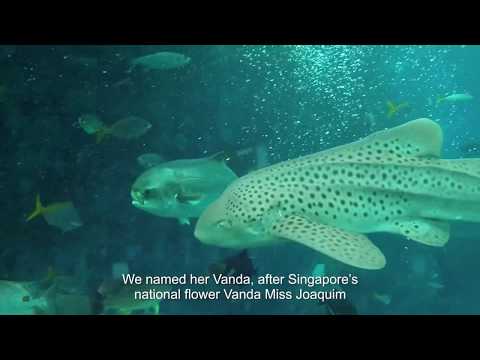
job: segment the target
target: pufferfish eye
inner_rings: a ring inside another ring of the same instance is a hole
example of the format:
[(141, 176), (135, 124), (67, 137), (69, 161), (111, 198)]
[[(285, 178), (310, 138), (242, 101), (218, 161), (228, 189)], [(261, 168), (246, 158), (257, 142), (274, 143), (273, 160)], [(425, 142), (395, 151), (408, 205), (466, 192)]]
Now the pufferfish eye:
[(149, 197), (153, 194), (153, 190), (151, 189), (148, 189), (144, 190), (143, 194), (142, 194), (144, 198), (148, 198)]
[(159, 193), (158, 189), (152, 188), (148, 189), (143, 190), (142, 195), (143, 199), (147, 200), (150, 199), (151, 199), (159, 195)]

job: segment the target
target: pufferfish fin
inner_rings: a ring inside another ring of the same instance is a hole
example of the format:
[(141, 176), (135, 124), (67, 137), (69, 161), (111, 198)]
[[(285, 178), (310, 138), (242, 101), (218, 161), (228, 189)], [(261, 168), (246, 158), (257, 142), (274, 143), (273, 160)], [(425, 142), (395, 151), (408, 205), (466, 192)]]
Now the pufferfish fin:
[(201, 201), (202, 198), (204, 198), (204, 195), (191, 193), (181, 192), (176, 196), (177, 201), (183, 204), (187, 204), (194, 205)]
[(232, 156), (225, 151), (220, 151), (208, 157), (209, 160), (211, 160), (219, 162), (227, 162), (231, 157)]

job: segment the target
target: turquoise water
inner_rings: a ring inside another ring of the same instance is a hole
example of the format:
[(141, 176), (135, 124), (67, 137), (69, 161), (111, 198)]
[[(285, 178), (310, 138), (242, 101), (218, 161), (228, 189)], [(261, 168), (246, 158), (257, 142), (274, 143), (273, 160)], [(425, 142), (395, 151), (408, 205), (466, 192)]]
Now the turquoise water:
[[(240, 177), (258, 168), (352, 142), (372, 133), (420, 118), (430, 118), (444, 130), (442, 158), (480, 158), (479, 106), (480, 50), (479, 46), (363, 46), (344, 45), (198, 46), (0, 46), (0, 113), (3, 138), (0, 191), (3, 214), (0, 242), (0, 279), (42, 290), (28, 292), (32, 299), (15, 298), (20, 292), (1, 290), (13, 300), (0, 309), (0, 313), (37, 312), (29, 304), (36, 295), (50, 305), (41, 313), (118, 313), (118, 308), (106, 309), (99, 287), (120, 272), (150, 275), (208, 274), (209, 266), (241, 251), (202, 244), (194, 235), (196, 219), (191, 217), (191, 225), (181, 225), (176, 219), (156, 216), (132, 206), (131, 189), (136, 178), (145, 171), (136, 159), (144, 153), (156, 153), (165, 161), (204, 158), (221, 151), (231, 155), (227, 164)], [(319, 263), (328, 275), (356, 274), (360, 283), (345, 288), (348, 299), (359, 314), (474, 314), (480, 312), (480, 288), (477, 282), (479, 249), (477, 224), (453, 223), (449, 242), (443, 247), (430, 247), (394, 234), (376, 233), (369, 236), (387, 257), (387, 267), (373, 271), (351, 267), (301, 245), (290, 243), (247, 250), (258, 275), (270, 274), (287, 276), (291, 274), (310, 275)], [(191, 301), (183, 299), (160, 301), (160, 314), (326, 314), (327, 307), (314, 301)], [(135, 115), (152, 125), (145, 133), (129, 140), (112, 134), (99, 143), (79, 125), (79, 117), (91, 113), (107, 125)], [(26, 217), (33, 211), (37, 193), (44, 204), (71, 201), (81, 218), (81, 225), (68, 232), (51, 225), (40, 216), (27, 222)], [(131, 67), (135, 58), (166, 51), (188, 56), (188, 63), (169, 69), (154, 69), (143, 66)], [(473, 98), (466, 101), (437, 101), (451, 94), (470, 94)], [(43, 283), (47, 278), (61, 289), (44, 294)], [(393, 116), (388, 116), (388, 101), (400, 107)], [(194, 201), (198, 193), (192, 193), (187, 201)], [(132, 313), (144, 313), (143, 309), (134, 309)], [(211, 284), (204, 289), (219, 289)]]

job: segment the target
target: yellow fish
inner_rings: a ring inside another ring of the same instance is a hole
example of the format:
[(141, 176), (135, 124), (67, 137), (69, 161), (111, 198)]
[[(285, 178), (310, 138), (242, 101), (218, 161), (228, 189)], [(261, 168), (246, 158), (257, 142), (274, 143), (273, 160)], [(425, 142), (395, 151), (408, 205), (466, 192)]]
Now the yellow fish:
[(34, 211), (27, 217), (26, 221), (30, 221), (38, 216), (42, 215), (48, 224), (60, 228), (64, 232), (72, 230), (83, 225), (79, 215), (75, 208), (71, 202), (60, 202), (51, 204), (46, 207), (42, 205), (39, 194), (36, 195), (36, 203)]
[(129, 140), (140, 137), (150, 130), (152, 126), (148, 121), (136, 116), (129, 116), (118, 121), (109, 126), (103, 123), (96, 115), (90, 114), (83, 114), (78, 121), (81, 128), (88, 134), (95, 135), (97, 144), (101, 143), (105, 137), (110, 136), (125, 140)]
[(410, 105), (406, 102), (401, 103), (397, 105), (391, 101), (387, 101), (387, 116), (388, 118), (392, 118), (394, 116), (403, 108), (405, 108), (409, 106)]
[(83, 130), (88, 134), (94, 134), (101, 130), (101, 129), (105, 127), (105, 124), (101, 121), (97, 115), (93, 114), (82, 114), (78, 119), (78, 123)]

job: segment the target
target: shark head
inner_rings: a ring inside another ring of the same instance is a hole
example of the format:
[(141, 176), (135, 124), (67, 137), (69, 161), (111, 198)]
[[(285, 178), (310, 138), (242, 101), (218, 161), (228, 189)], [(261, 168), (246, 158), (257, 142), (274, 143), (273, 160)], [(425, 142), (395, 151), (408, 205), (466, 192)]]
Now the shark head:
[(258, 211), (256, 204), (248, 200), (242, 195), (250, 186), (250, 176), (234, 182), (222, 193), (220, 197), (208, 206), (198, 219), (194, 233), (195, 237), (205, 244), (218, 246), (222, 247), (242, 249), (266, 245), (279, 240), (265, 231), (264, 219)]
[(194, 234), (197, 239), (206, 244), (211, 245), (230, 247), (236, 247), (235, 244), (244, 244), (248, 239), (249, 234), (246, 227), (230, 213), (229, 206), (237, 199), (232, 199), (228, 190), (227, 190), (215, 201), (206, 208), (199, 218), (196, 225)]
[(227, 215), (224, 199), (219, 199), (211, 204), (200, 216), (195, 227), (194, 236), (203, 243), (210, 245), (214, 245), (222, 242), (232, 237), (235, 231), (235, 227), (232, 221)]

